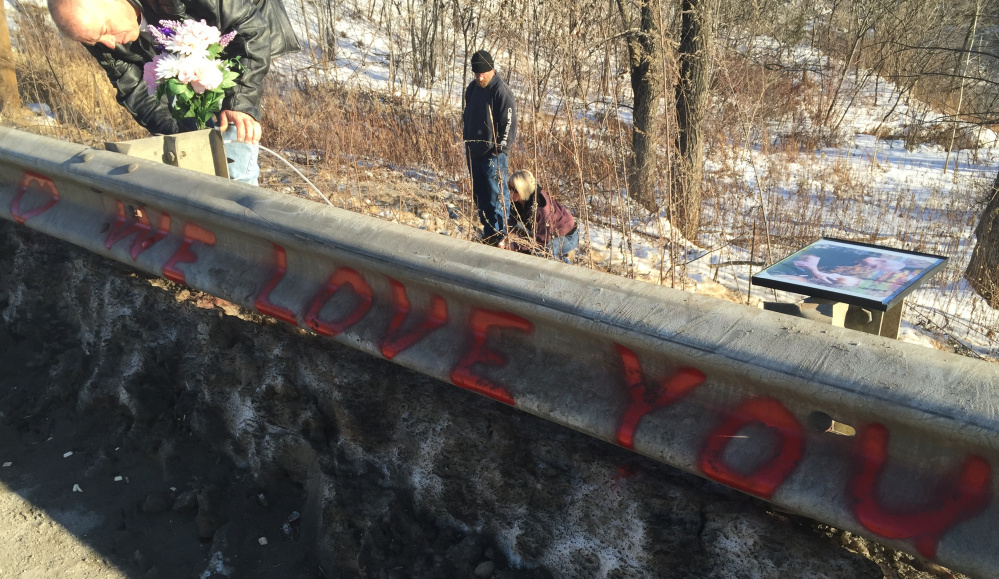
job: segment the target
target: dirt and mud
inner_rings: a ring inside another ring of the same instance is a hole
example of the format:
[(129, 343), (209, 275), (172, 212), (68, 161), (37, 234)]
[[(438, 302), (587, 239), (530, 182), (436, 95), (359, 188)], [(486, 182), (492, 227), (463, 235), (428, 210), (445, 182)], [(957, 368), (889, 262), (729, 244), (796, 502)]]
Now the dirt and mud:
[(0, 577), (204, 577), (540, 578), (767, 577), (948, 577), (946, 571), (809, 520), (773, 511), (770, 506), (715, 484), (213, 298), (146, 275), (0, 219), (0, 466)]

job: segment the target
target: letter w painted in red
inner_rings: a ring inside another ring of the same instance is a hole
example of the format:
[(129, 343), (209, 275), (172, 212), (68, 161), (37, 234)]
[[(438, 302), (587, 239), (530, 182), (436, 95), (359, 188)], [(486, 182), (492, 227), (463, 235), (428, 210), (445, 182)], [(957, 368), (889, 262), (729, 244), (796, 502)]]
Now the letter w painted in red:
[(705, 375), (698, 370), (691, 368), (680, 368), (666, 381), (654, 388), (650, 388), (645, 384), (641, 364), (633, 351), (619, 344), (614, 344), (623, 362), (625, 383), (631, 398), (631, 402), (623, 417), (617, 432), (617, 443), (626, 448), (633, 449), (635, 432), (641, 419), (650, 412), (673, 404), (686, 396), (705, 380)]
[(881, 536), (898, 539), (912, 538), (919, 554), (929, 559), (935, 559), (938, 542), (943, 533), (959, 522), (970, 518), (985, 509), (991, 501), (991, 467), (985, 460), (975, 455), (967, 455), (958, 472), (950, 473), (935, 491), (933, 504), (909, 513), (889, 513), (879, 505), (877, 497), (877, 484), (887, 461), (889, 433), (886, 427), (880, 424), (873, 424), (860, 430), (857, 442), (857, 463), (854, 475), (849, 484), (849, 492), (852, 496), (856, 516), (865, 527)]
[[(23, 225), (28, 219), (41, 214), (52, 208), (60, 199), (59, 193), (54, 183), (49, 178), (26, 170), (18, 186), (18, 191), (11, 203), (10, 208), (13, 220), (17, 223)], [(43, 193), (48, 196), (48, 200), (36, 208), (26, 211), (21, 211), (21, 203), (28, 191), (32, 189), (33, 184)]]
[(396, 280), (389, 278), (392, 289), (392, 298), (393, 306), (396, 312), (390, 323), (388, 331), (381, 344), (381, 350), (384, 357), (390, 359), (418, 342), (435, 330), (447, 323), (448, 319), (447, 305), (444, 299), (438, 295), (432, 296), (431, 311), (420, 323), (407, 332), (402, 332), (401, 328), (411, 309), (405, 286)]
[(473, 372), (473, 365), (479, 363), (503, 367), (507, 362), (507, 358), (502, 354), (486, 348), (488, 330), (493, 327), (515, 329), (532, 334), (535, 328), (531, 322), (513, 314), (474, 308), (469, 319), (474, 343), (451, 372), (451, 381), (458, 386), (494, 399), (512, 406), (515, 405), (515, 400), (506, 387)]
[(157, 230), (150, 235), (152, 225), (149, 219), (147, 210), (142, 207), (135, 208), (133, 216), (126, 216), (123, 202), (116, 199), (117, 207), (117, 214), (106, 239), (105, 245), (108, 250), (119, 241), (139, 232), (132, 245), (130, 253), (132, 260), (136, 260), (137, 256), (154, 244), (166, 237), (169, 233), (171, 219), (167, 213), (161, 213)]

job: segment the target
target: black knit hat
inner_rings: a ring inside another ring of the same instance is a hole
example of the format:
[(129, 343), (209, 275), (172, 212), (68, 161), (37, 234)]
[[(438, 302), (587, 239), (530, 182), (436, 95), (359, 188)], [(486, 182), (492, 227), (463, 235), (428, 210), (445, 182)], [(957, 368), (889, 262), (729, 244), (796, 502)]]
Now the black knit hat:
[(489, 52), (483, 50), (479, 50), (472, 55), (471, 60), (471, 69), (475, 74), (479, 74), (493, 70), (494, 66), (493, 59)]

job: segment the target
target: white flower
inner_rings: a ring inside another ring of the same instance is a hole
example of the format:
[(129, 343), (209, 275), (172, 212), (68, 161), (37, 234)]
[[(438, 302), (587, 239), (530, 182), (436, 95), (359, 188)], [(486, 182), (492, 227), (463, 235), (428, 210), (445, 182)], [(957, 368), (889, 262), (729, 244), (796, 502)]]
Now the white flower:
[(180, 60), (177, 77), (180, 82), (190, 84), (195, 93), (200, 94), (217, 88), (223, 82), (223, 74), (220, 69), (221, 61), (213, 60), (202, 57), (187, 57)]
[(191, 81), (192, 88), (196, 93), (201, 94), (207, 91), (215, 90), (223, 81), (223, 73), (220, 68), (221, 62), (217, 60), (210, 61), (206, 60), (204, 66), (198, 74), (198, 79)]
[(156, 78), (159, 80), (174, 78), (178, 76), (182, 58), (178, 55), (166, 53), (162, 53), (155, 56), (152, 61), (155, 69)]
[(205, 21), (185, 20), (175, 33), (164, 45), (167, 50), (187, 56), (202, 56), (207, 55), (207, 50), (210, 45), (220, 41), (221, 35), (217, 27), (208, 25)]

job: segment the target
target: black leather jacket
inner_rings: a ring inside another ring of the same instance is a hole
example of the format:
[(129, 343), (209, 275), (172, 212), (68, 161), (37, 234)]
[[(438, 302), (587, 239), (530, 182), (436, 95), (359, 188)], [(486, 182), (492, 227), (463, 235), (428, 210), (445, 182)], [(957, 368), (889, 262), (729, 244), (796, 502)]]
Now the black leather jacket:
[[(232, 110), (246, 113), (259, 120), (263, 80), (269, 69), (271, 58), (299, 50), (300, 46), (280, 0), (127, 0), (139, 10), (149, 24), (158, 25), (160, 20), (204, 19), (208, 24), (217, 26), (223, 34), (236, 29), (237, 35), (224, 52), (226, 57), (240, 56), (240, 62), (245, 69), (222, 104), (222, 110)], [(97, 60), (117, 90), (117, 101), (144, 127), (153, 133), (173, 134), (191, 129), (172, 118), (166, 105), (150, 95), (143, 79), (143, 66), (155, 56), (156, 43), (148, 32), (141, 32), (137, 41), (118, 45), (112, 50), (100, 44), (85, 47)]]

